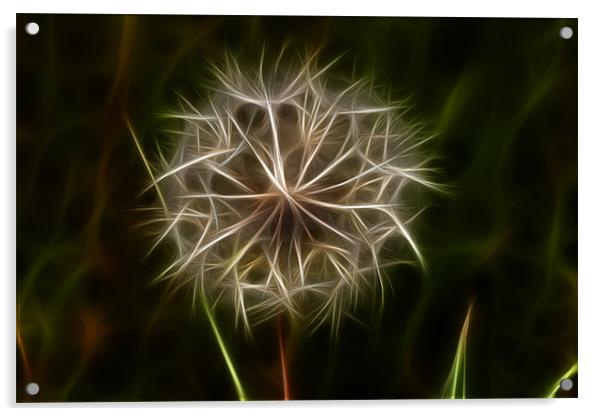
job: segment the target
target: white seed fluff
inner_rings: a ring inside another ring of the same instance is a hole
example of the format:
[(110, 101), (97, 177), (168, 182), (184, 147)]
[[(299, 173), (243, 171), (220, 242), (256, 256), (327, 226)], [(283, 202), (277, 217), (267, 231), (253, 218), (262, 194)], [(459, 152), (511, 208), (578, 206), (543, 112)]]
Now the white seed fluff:
[(336, 333), (343, 315), (353, 315), (357, 302), (385, 292), (386, 281), (384, 267), (408, 261), (423, 265), (422, 256), (408, 225), (421, 209), (411, 199), (410, 184), (437, 189), (428, 178), (431, 158), (425, 156), (421, 146), (433, 137), (423, 137), (421, 126), (406, 122), (404, 103), (384, 100), (368, 79), (350, 80), (328, 75), (335, 61), (319, 67), (316, 54), (285, 63), (279, 58), (269, 67), (262, 61), (256, 69), (242, 68), (235, 57), (228, 56), (223, 65), (211, 67), (216, 83), (210, 86), (211, 94), (201, 101), (180, 95), (180, 109), (164, 115), (181, 126), (171, 133), (172, 147), (167, 157), (161, 152), (155, 163), (144, 160), (152, 179), (146, 190), (155, 189), (161, 202), (153, 221), (158, 235), (154, 246), (167, 239), (175, 248), (174, 259), (157, 279), (169, 281), (175, 288), (186, 286), (215, 303), (230, 304), (236, 321), (249, 331), (253, 325), (285, 313), (314, 327), (329, 322)]

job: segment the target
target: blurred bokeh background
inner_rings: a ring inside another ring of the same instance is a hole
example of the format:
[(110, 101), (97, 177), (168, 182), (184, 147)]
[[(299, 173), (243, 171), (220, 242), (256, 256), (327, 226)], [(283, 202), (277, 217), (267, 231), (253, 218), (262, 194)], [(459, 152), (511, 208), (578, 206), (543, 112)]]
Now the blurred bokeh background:
[[(393, 285), (382, 314), (365, 314), (362, 324), (347, 320), (334, 343), (327, 328), (310, 336), (289, 338), (288, 349), (291, 394), (294, 399), (365, 399), (450, 397), (445, 385), (451, 372), (467, 310), (473, 304), (462, 364), (466, 397), (545, 397), (577, 358), (577, 19), (253, 17), (70, 15), (17, 15), (17, 401), (98, 401), (237, 400), (236, 393), (207, 319), (201, 311), (192, 312), (189, 293), (181, 292), (165, 300), (163, 287), (148, 285), (164, 264), (167, 253), (159, 251), (143, 260), (151, 242), (138, 228), (136, 208), (153, 202), (152, 196), (136, 197), (146, 182), (147, 175), (124, 121), (128, 114), (147, 152), (153, 154), (157, 125), (156, 113), (175, 104), (175, 90), (191, 95), (207, 76), (207, 59), (219, 59), (227, 49), (252, 60), (263, 48), (279, 48), (285, 41), (295, 48), (324, 46), (324, 59), (345, 53), (335, 71), (373, 73), (378, 83), (391, 88), (393, 98), (412, 97), (412, 118), (430, 121), (429, 130), (440, 133), (431, 150), (440, 156), (441, 179), (454, 188), (454, 196), (430, 195), (431, 206), (413, 226), (430, 268), (427, 276), (411, 266), (388, 271)], [(230, 314), (217, 310), (217, 319), (243, 384), (250, 399), (282, 399), (277, 337), (271, 324), (260, 326), (251, 340), (234, 330)], [(37, 36), (26, 35), (23, 27), (32, 20), (41, 26)], [(23, 389), (28, 382), (39, 383), (40, 393), (30, 398)], [(570, 25), (575, 33), (570, 40), (559, 37), (561, 27)], [(574, 389), (558, 396), (577, 396), (577, 376)]]

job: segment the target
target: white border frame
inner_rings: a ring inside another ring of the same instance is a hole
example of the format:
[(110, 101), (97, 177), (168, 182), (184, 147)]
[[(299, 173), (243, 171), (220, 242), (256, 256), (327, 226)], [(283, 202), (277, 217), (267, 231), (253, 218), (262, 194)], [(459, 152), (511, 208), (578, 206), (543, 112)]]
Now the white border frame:
[[(600, 256), (596, 238), (602, 234), (601, 178), (602, 134), (600, 119), (602, 110), (601, 63), (602, 17), (591, 0), (529, 2), (525, 0), (486, 1), (470, 0), (417, 0), (413, 1), (373, 0), (352, 3), (348, 0), (338, 4), (324, 0), (275, 1), (259, 0), (243, 1), (145, 0), (22, 0), (11, 2), (4, 0), (0, 4), (3, 29), (1, 76), (0, 123), (4, 132), (0, 149), (0, 194), (3, 198), (0, 219), (1, 240), (0, 263), (4, 268), (0, 293), (0, 310), (2, 314), (0, 338), (0, 406), (8, 408), (8, 413), (31, 414), (41, 412), (50, 415), (79, 415), (83, 413), (101, 415), (110, 412), (115, 415), (130, 414), (139, 408), (146, 415), (165, 415), (166, 407), (183, 414), (197, 415), (201, 412), (228, 414), (243, 412), (248, 415), (262, 415), (281, 414), (283, 408), (292, 414), (331, 413), (335, 408), (351, 415), (362, 415), (372, 411), (382, 414), (411, 414), (480, 415), (486, 411), (488, 416), (503, 415), (517, 411), (541, 413), (546, 415), (593, 414), (593, 409), (602, 408), (599, 398), (602, 394), (602, 351), (600, 323), (602, 299), (602, 271), (597, 260)], [(57, 404), (29, 405), (15, 404), (15, 277), (16, 199), (15, 168), (16, 162), (15, 91), (16, 13), (101, 13), (130, 14), (198, 14), (371, 15), (485, 17), (555, 17), (578, 18), (579, 75), (579, 139), (578, 158), (579, 192), (578, 196), (579, 232), (579, 399), (476, 400), (462, 401), (439, 400), (312, 402), (273, 402), (227, 403), (214, 402)]]

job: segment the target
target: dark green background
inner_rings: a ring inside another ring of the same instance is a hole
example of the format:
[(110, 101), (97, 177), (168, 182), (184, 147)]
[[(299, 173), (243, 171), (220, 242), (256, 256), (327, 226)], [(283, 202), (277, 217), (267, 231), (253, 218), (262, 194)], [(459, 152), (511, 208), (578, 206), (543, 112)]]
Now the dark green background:
[[(288, 339), (293, 399), (440, 398), (469, 303), (475, 301), (467, 348), (467, 393), (469, 397), (542, 397), (577, 359), (577, 20), (565, 19), (354, 18), (41, 15), (17, 15), (17, 401), (235, 400), (236, 394), (203, 312), (191, 313), (190, 295), (183, 292), (163, 304), (163, 287), (148, 284), (164, 263), (165, 251), (142, 259), (150, 244), (132, 208), (152, 203), (152, 196), (136, 198), (148, 178), (124, 122), (127, 113), (151, 156), (158, 124), (154, 114), (176, 103), (174, 89), (190, 94), (207, 77), (206, 58), (218, 59), (227, 48), (247, 59), (257, 58), (262, 46), (275, 50), (287, 39), (293, 49), (324, 45), (323, 60), (346, 53), (335, 71), (373, 73), (378, 83), (391, 88), (393, 99), (412, 95), (412, 118), (430, 121), (429, 130), (440, 133), (430, 150), (439, 155), (440, 180), (454, 187), (454, 196), (428, 195), (432, 205), (413, 229), (431, 269), (427, 277), (411, 267), (389, 271), (394, 291), (388, 295), (382, 319), (365, 313), (363, 326), (347, 320), (335, 344), (326, 329), (310, 337)], [(218, 309), (218, 319), (248, 395), (253, 399), (282, 398), (276, 334), (272, 324), (261, 326), (251, 341), (231, 328), (231, 314)], [(40, 395), (28, 398), (22, 387), (31, 380), (40, 384)], [(22, 30), (29, 20), (40, 23), (40, 34), (31, 37)], [(568, 41), (559, 36), (559, 28), (569, 24), (576, 34)]]

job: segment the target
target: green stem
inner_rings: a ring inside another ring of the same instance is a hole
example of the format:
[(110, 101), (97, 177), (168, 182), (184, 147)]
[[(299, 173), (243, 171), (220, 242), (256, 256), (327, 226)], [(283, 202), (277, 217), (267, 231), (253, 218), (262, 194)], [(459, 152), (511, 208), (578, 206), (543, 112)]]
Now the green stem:
[(201, 302), (209, 320), (213, 332), (225, 361), (234, 384), (240, 401), (246, 401), (247, 398), (235, 368), (216, 323), (213, 313), (204, 295), (201, 295)]

